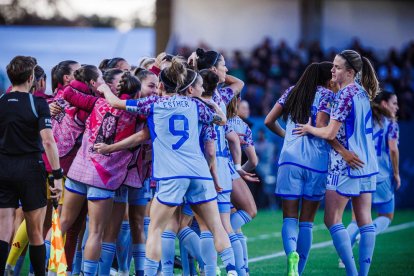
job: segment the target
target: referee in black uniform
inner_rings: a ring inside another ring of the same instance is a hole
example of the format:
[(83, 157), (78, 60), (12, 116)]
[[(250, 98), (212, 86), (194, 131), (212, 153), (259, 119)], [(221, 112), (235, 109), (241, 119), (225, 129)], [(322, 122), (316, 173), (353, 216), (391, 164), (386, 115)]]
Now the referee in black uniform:
[(3, 275), (8, 253), (9, 241), (11, 240), (15, 208), (18, 208), (20, 199), (26, 222), (29, 241), (29, 250), (30, 260), (33, 266), (35, 275), (45, 275), (45, 249), (43, 235), (43, 226), (46, 209), (46, 179), (47, 175), (41, 155), (42, 144), (53, 170), (54, 179), (54, 188), (50, 188), (54, 198), (59, 198), (62, 190), (61, 179), (63, 175), (59, 163), (58, 152), (52, 132), (49, 107), (44, 99), (36, 97), (29, 93), (33, 84), (36, 62), (32, 57), (16, 56), (7, 66), (7, 74), (12, 84), (11, 93), (0, 95), (0, 275)]

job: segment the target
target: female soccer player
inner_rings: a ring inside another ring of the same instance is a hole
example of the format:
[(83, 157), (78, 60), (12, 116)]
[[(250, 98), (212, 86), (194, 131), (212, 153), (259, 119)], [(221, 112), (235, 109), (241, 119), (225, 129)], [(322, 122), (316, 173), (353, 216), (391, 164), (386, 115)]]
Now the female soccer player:
[(200, 123), (214, 123), (223, 125), (226, 121), (225, 115), (218, 109), (214, 112), (199, 100), (176, 94), (183, 84), (187, 73), (184, 65), (174, 58), (171, 66), (161, 71), (159, 88), (164, 96), (159, 97), (155, 96), (136, 100), (122, 101), (106, 90), (104, 94), (112, 106), (149, 116), (148, 122), (153, 143), (153, 178), (158, 181), (158, 191), (151, 207), (151, 223), (149, 227), (146, 250), (145, 275), (156, 275), (161, 254), (161, 236), (170, 218), (176, 210), (176, 206), (182, 205), (184, 195), (188, 202), (194, 204), (194, 209), (203, 219), (214, 234), (216, 248), (229, 274), (234, 275), (234, 255), (228, 238), (220, 222), (215, 198), (216, 194), (208, 166), (199, 146), (199, 132), (198, 127)]
[[(374, 130), (375, 148), (378, 162), (379, 172), (377, 176), (377, 188), (373, 196), (372, 203), (377, 210), (378, 216), (373, 222), (376, 234), (380, 233), (387, 229), (393, 218), (394, 214), (394, 191), (399, 189), (401, 185), (401, 181), (399, 173), (399, 152), (398, 148), (399, 128), (396, 119), (396, 114), (398, 110), (398, 103), (397, 96), (393, 93), (382, 91), (375, 99), (372, 105), (373, 116), (374, 120)], [(355, 243), (359, 230), (353, 213), (353, 221), (348, 225), (347, 230), (350, 236), (352, 246)], [(340, 261), (340, 267), (342, 266)]]
[[(328, 144), (322, 139), (316, 137), (296, 135), (294, 131), (296, 124), (305, 122), (311, 117), (313, 126), (321, 127), (326, 125), (329, 119), (330, 107), (334, 94), (326, 88), (332, 77), (331, 71), (332, 63), (325, 62), (323, 63), (313, 63), (307, 67), (296, 85), (288, 89), (277, 102), (265, 120), (265, 124), (270, 130), (284, 138), (284, 142), (280, 156), (275, 195), (282, 197), (283, 221), (282, 236), (285, 252), (288, 258), (288, 275), (297, 275), (303, 272), (312, 242), (312, 228), (315, 215), (320, 203), (324, 196), (329, 153)], [(280, 128), (276, 120), (282, 116), (286, 123), (286, 131)], [(299, 217), (299, 233), (298, 230), (298, 217)], [(300, 216), (298, 215), (300, 207)]]
[[(357, 155), (362, 162), (359, 166), (352, 167), (348, 165), (343, 157), (335, 150), (331, 148), (326, 196), (325, 217), (325, 223), (331, 234), (336, 249), (345, 266), (348, 275), (358, 275), (354, 260), (349, 236), (342, 222), (343, 211), (350, 197), (352, 197), (352, 201), (361, 236), (359, 255), (360, 270), (359, 275), (367, 275), (372, 259), (375, 243), (375, 229), (371, 217), (371, 193), (375, 191), (376, 181), (376, 176), (378, 169), (376, 158), (373, 135), (372, 113), (370, 103), (375, 97), (378, 92), (378, 81), (370, 61), (353, 50), (345, 50), (335, 56), (332, 71), (332, 80), (338, 84), (340, 89), (335, 98), (329, 123), (326, 127), (319, 128), (313, 127), (310, 123), (304, 124), (299, 123), (294, 130), (299, 134), (309, 134), (331, 141), (337, 138), (340, 144)], [(357, 74), (361, 76), (362, 87), (354, 81)]]

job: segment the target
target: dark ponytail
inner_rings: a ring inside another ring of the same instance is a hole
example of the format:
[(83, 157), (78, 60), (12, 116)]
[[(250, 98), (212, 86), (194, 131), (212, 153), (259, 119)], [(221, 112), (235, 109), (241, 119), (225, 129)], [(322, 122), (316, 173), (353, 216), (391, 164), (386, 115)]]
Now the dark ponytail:
[(219, 78), (217, 74), (210, 70), (206, 69), (202, 70), (199, 73), (203, 79), (203, 85), (204, 91), (202, 95), (202, 96), (211, 97), (214, 93), (217, 88), (217, 86), (219, 82)]
[(88, 86), (91, 80), (97, 81), (97, 80), (99, 76), (98, 69), (96, 66), (92, 65), (83, 65), (83, 66), (74, 72), (74, 78), (79, 81), (82, 82), (86, 83)]
[(102, 72), (103, 72), (109, 69), (117, 68), (119, 62), (123, 61), (127, 61), (123, 58), (119, 57), (117, 57), (110, 59), (106, 59), (102, 60), (98, 67)]
[(380, 125), (382, 128), (382, 116), (384, 116), (390, 119), (395, 120), (395, 119), (389, 110), (381, 106), (382, 101), (388, 102), (391, 98), (391, 97), (396, 94), (390, 92), (384, 91), (380, 92), (371, 103), (372, 110), (374, 121)]
[(132, 97), (138, 92), (141, 90), (141, 84), (137, 77), (133, 76), (130, 72), (124, 72), (119, 83), (119, 89), (120, 95), (127, 94), (125, 95), (129, 95)]
[(221, 54), (215, 51), (205, 51), (204, 49), (198, 48), (196, 51), (197, 59), (196, 64), (193, 64), (194, 69), (197, 70), (209, 69), (214, 66), (216, 66), (219, 61), (223, 59), (222, 58)]
[(71, 66), (77, 64), (78, 64), (78, 62), (71, 60), (66, 60), (57, 64), (52, 71), (52, 90), (55, 91), (59, 84), (63, 86), (64, 84), (64, 79), (63, 79), (65, 75), (69, 75), (73, 72)]
[(285, 121), (290, 117), (293, 122), (298, 123), (306, 123), (311, 115), (311, 108), (316, 94), (317, 86), (325, 86), (332, 77), (331, 73), (332, 63), (328, 62), (323, 62), (321, 63), (312, 63), (307, 67), (297, 83), (289, 94), (283, 108), (283, 118)]

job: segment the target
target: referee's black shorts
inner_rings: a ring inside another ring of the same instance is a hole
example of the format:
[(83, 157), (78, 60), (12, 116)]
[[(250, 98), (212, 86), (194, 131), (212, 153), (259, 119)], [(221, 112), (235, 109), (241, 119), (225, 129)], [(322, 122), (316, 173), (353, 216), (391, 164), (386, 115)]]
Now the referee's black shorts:
[(43, 161), (40, 154), (31, 154), (20, 156), (13, 156), (0, 154), (0, 208), (19, 208), (19, 199), (20, 201), (24, 212), (32, 211), (43, 207), (47, 205), (46, 188), (46, 183), (47, 175)]

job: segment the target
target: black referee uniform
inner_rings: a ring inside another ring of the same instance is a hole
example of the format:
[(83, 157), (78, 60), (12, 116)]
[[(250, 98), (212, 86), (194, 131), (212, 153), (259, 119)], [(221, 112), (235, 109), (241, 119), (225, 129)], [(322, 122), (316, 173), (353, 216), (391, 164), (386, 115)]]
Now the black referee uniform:
[(40, 131), (46, 128), (52, 128), (49, 109), (48, 105), (44, 99), (36, 97), (29, 93), (19, 92), (14, 92), (0, 95), (0, 208), (18, 208), (20, 200), (24, 212), (35, 210), (46, 206), (47, 201), (46, 194), (46, 179), (47, 175), (41, 153), (43, 148), (41, 142)]

